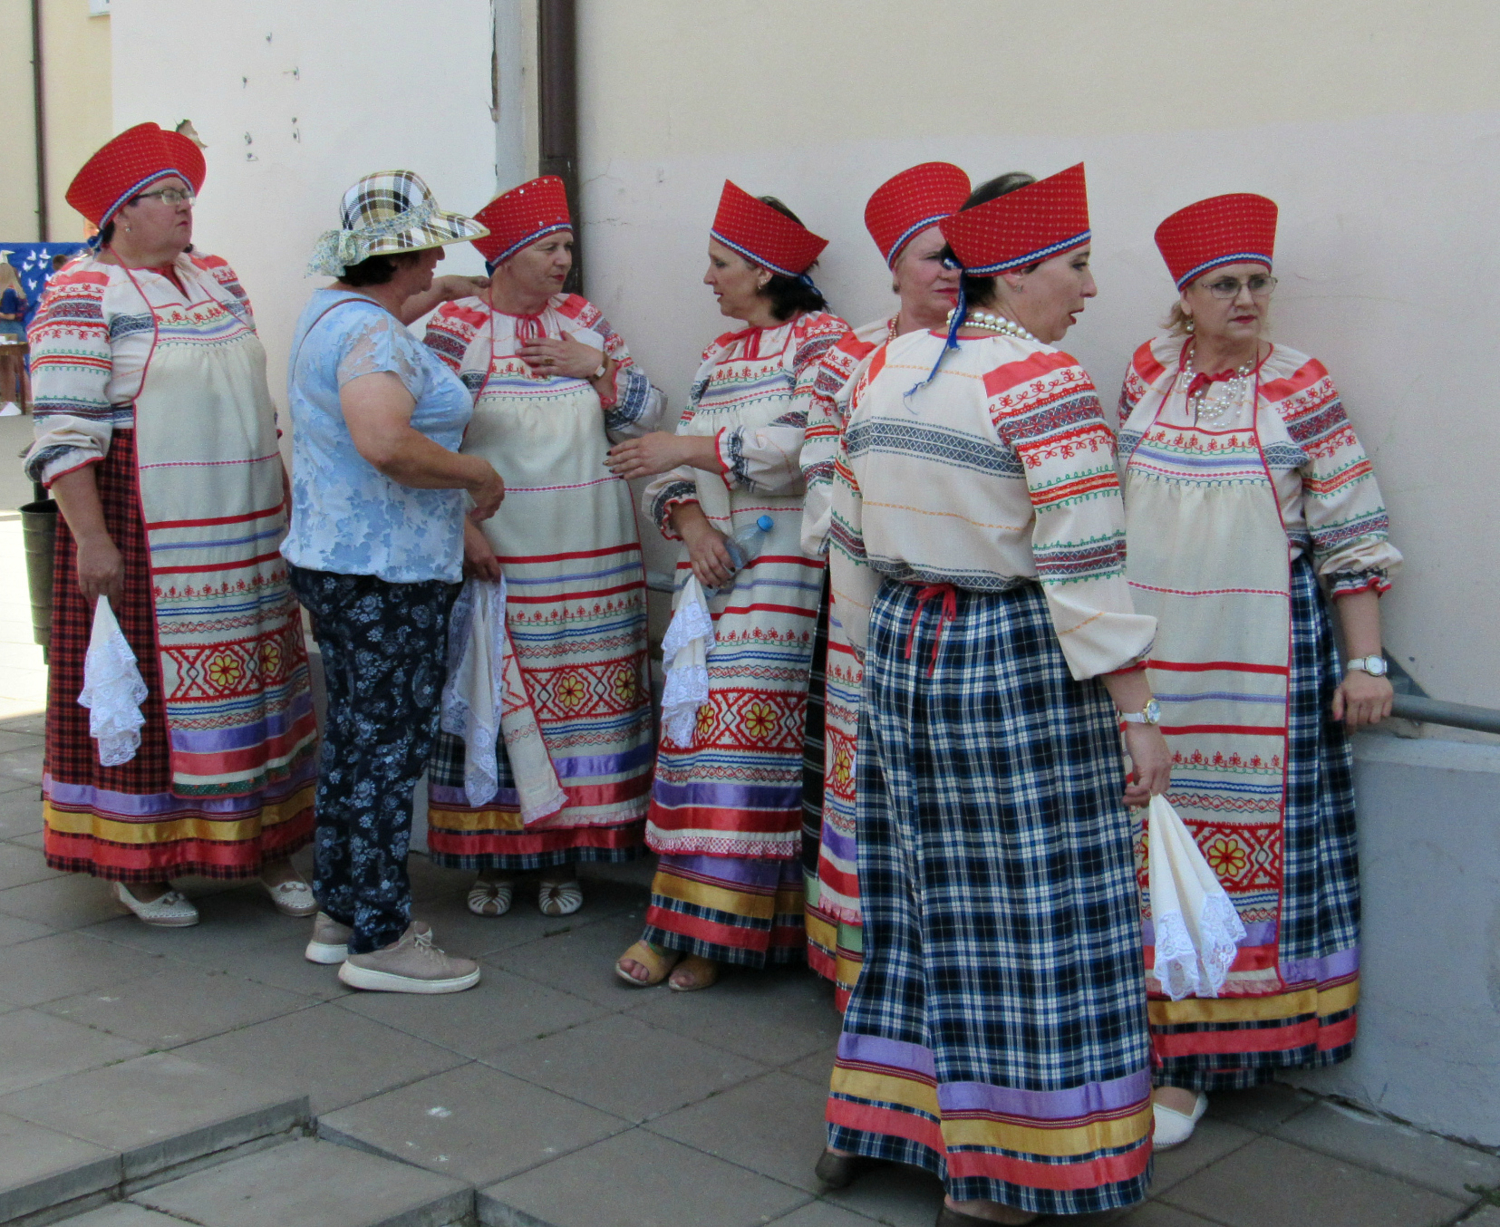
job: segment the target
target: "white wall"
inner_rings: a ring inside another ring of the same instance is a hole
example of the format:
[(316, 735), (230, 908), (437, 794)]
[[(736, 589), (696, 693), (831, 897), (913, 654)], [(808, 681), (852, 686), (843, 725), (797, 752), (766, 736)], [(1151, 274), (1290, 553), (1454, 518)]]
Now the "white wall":
[[(473, 213), (495, 195), (497, 143), (491, 96), (492, 18), (490, 0), (429, 0), (422, 4), (378, 4), (363, 0), (118, 0), (113, 5), (115, 130), (150, 119), (167, 126), (190, 117), (207, 146), (207, 181), (195, 214), (195, 243), (231, 261), (249, 292), (269, 355), (273, 397), (284, 404), (284, 373), (290, 334), (307, 296), (327, 279), (304, 277), (305, 263), (320, 232), (336, 227), (342, 191), (365, 173), (407, 167), (423, 176), (444, 208)], [(468, 243), (449, 248), (440, 272), (483, 273), (483, 260)]]
[(1419, 8), (1393, 0), (1255, 0), (1224, 6), (1181, 0), (1068, 0), (1041, 6), (1018, 0), (836, 0), (701, 4), (689, 0), (579, 0), (588, 291), (679, 408), (701, 347), (725, 326), (700, 280), (708, 227), (723, 177), (782, 198), (831, 243), (815, 276), (836, 309), (857, 324), (889, 309), (888, 279), (861, 222), (867, 194), (890, 174), (922, 159), (953, 159), (979, 180), (1015, 168), (1041, 175), (1087, 161), (1100, 295), (1068, 340), (1112, 405), (1126, 360), (1175, 297), (1150, 235), (1167, 212), (1219, 191), (1258, 190), (1281, 203), (1274, 335), (1327, 363), (1375, 463), (1407, 564), (1385, 605), (1389, 648), (1436, 697), (1500, 706), (1500, 660), (1487, 611), (1500, 605), (1494, 465), (1500, 457), (1493, 355), (1500, 328), (1500, 288), (1492, 216), (1500, 182), (1500, 81), (1482, 69), (1500, 50), (1500, 5), (1457, 1)]

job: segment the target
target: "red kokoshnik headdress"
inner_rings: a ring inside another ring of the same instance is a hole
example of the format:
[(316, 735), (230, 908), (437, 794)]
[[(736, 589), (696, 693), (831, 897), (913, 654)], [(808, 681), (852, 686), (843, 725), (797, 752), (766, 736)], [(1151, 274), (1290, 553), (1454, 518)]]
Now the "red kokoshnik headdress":
[(907, 243), (918, 234), (958, 211), (971, 191), (969, 176), (960, 168), (947, 162), (927, 162), (907, 169), (887, 180), (870, 197), (864, 212), (865, 226), (891, 268)]
[(1266, 197), (1248, 193), (1222, 195), (1199, 201), (1172, 214), (1155, 229), (1155, 240), (1178, 289), (1210, 270), (1225, 264), (1255, 262), (1271, 268), (1278, 214), (1277, 204)]
[(489, 230), (489, 234), (472, 242), (484, 257), (491, 271), (520, 250), (548, 234), (565, 229), (571, 230), (572, 226), (563, 180), (556, 176), (542, 176), (522, 184), (498, 196), (475, 215), (475, 219)]
[(711, 231), (712, 237), (751, 261), (781, 275), (794, 278), (802, 277), (826, 247), (829, 242), (726, 179)]
[(202, 150), (189, 138), (147, 122), (126, 130), (101, 147), (76, 174), (65, 195), (68, 203), (102, 231), (120, 207), (158, 180), (174, 176), (184, 179), (195, 195), (200, 191), (207, 172)]
[(1061, 172), (952, 215), (938, 224), (965, 272), (974, 276), (992, 276), (1002, 271), (1043, 261), (1087, 244), (1091, 239), (1083, 162)]

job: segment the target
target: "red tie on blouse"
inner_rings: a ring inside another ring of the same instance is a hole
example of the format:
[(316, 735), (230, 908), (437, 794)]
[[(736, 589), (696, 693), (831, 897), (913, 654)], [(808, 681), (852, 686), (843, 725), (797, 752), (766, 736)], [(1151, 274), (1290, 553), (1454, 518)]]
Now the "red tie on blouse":
[(1212, 383), (1227, 381), (1235, 377), (1237, 372), (1232, 367), (1216, 373), (1196, 373), (1188, 386), (1186, 396), (1190, 400), (1197, 396), (1207, 394), (1211, 389)]
[(911, 659), (913, 640), (922, 611), (929, 600), (942, 596), (942, 605), (927, 675), (930, 679), (934, 672), (945, 627), (949, 623), (957, 619), (956, 588), (950, 584), (936, 584), (923, 587), (917, 592), (917, 604), (909, 627), (905, 651), (905, 659)]

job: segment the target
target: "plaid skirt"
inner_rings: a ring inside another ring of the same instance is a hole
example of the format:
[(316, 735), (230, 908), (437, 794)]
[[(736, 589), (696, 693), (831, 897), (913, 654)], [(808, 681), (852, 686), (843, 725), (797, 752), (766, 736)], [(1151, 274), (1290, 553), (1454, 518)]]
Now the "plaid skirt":
[(1344, 726), (1330, 718), (1330, 707), (1342, 673), (1328, 608), (1306, 557), (1293, 564), (1291, 580), (1291, 656), (1283, 829), (1283, 882), (1277, 956), (1285, 979), (1294, 968), (1302, 986), (1278, 997), (1220, 998), (1210, 1004), (1211, 1020), (1184, 1020), (1204, 1008), (1191, 999), (1180, 1002), (1153, 999), (1150, 1005), (1158, 1084), (1212, 1091), (1244, 1088), (1271, 1081), (1280, 1069), (1329, 1066), (1352, 1056), (1356, 1025), (1360, 908), (1352, 747)]
[(864, 964), (846, 1010), (828, 1102), (829, 1142), (833, 1148), (926, 1168), (940, 1176), (954, 1199), (989, 1199), (1045, 1215), (1095, 1212), (1133, 1204), (1144, 1196), (1151, 1170), (1150, 1048), (1130, 819), (1121, 799), (1124, 775), (1115, 711), (1101, 682), (1072, 680), (1038, 585), (1029, 582), (1003, 593), (957, 592), (957, 619), (944, 625), (938, 601), (921, 608), (916, 588), (887, 580), (871, 610), (858, 750), (858, 858), (864, 926)]
[(106, 457), (93, 469), (107, 530), (124, 561), (123, 599), (115, 614), (147, 688), (140, 748), (131, 760), (117, 767), (102, 767), (89, 728), (90, 712), (78, 703), (93, 617), (77, 585), (76, 546), (63, 516), (57, 522), (44, 772), (45, 856), (50, 867), (125, 882), (151, 882), (188, 874), (223, 879), (256, 876), (264, 862), (284, 857), (308, 843), (313, 835), (317, 745), (310, 743), (284, 779), (226, 805), (222, 799), (180, 797), (173, 793), (167, 722), (158, 654), (148, 546), (140, 505), (133, 430), (116, 430)]
[(756, 968), (802, 961), (807, 934), (803, 922), (803, 882), (801, 866), (796, 860), (678, 854), (661, 854), (653, 880), (644, 937), (657, 945), (717, 961)]

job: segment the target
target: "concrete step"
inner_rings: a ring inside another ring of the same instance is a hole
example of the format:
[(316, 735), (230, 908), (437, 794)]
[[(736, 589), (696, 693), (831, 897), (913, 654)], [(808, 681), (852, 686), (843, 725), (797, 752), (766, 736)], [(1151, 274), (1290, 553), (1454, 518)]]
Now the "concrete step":
[[(473, 1188), (466, 1182), (332, 1143), (308, 1138), (291, 1141), (134, 1194), (132, 1204), (166, 1216), (169, 1220), (209, 1227), (457, 1227), (473, 1223)], [(108, 1219), (90, 1223), (87, 1217), (73, 1221), (68, 1227), (115, 1227)], [(118, 1227), (135, 1227), (129, 1220), (122, 1220)]]
[(0, 1226), (41, 1227), (223, 1160), (281, 1142), (310, 1123), (307, 1095), (291, 1095), (237, 1075), (167, 1054), (149, 1054), (0, 1096)]

